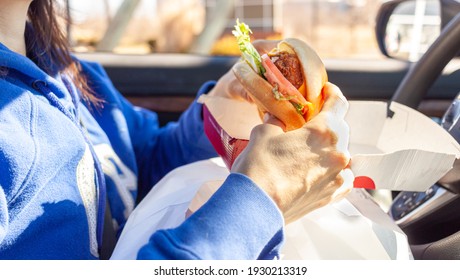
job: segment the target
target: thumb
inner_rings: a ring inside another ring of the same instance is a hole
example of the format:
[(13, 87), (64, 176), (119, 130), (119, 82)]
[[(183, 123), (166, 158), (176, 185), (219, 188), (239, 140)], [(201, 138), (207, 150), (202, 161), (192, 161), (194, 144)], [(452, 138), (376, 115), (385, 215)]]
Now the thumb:
[(267, 113), (264, 114), (264, 118), (263, 121), (265, 124), (269, 124), (274, 125), (279, 127), (285, 131), (285, 127), (284, 123), (277, 118), (273, 115), (267, 112)]
[(256, 139), (270, 137), (281, 134), (284, 132), (284, 124), (278, 119), (272, 115), (268, 113), (265, 113), (264, 118), (264, 123), (256, 126), (252, 129), (250, 137), (250, 142), (256, 140), (254, 141), (259, 141)]

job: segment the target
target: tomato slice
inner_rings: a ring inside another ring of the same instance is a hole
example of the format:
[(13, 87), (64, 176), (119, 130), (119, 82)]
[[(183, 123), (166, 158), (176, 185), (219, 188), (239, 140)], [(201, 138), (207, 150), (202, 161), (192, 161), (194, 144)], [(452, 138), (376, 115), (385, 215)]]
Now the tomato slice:
[(266, 71), (264, 75), (265, 77), (272, 86), (274, 86), (274, 94), (276, 99), (281, 99), (290, 101), (292, 103), (299, 113), (305, 116), (311, 106), (311, 103), (307, 101), (303, 95), (286, 79), (275, 65), (267, 54), (262, 54), (262, 63)]

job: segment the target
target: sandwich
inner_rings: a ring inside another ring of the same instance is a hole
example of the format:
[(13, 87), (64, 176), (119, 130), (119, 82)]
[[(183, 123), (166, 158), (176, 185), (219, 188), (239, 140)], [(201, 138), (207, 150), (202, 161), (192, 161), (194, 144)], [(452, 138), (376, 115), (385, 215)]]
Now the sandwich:
[(233, 32), (237, 40), (243, 59), (234, 65), (232, 70), (239, 81), (247, 91), (259, 109), (261, 116), (267, 112), (273, 115), (283, 122), (287, 131), (300, 128), (320, 111), (324, 101), (322, 93), (323, 88), (328, 79), (323, 62), (314, 50), (306, 42), (293, 38), (287, 38), (279, 42), (275, 48), (267, 53), (259, 53), (250, 41), (251, 31), (247, 25), (238, 21)]

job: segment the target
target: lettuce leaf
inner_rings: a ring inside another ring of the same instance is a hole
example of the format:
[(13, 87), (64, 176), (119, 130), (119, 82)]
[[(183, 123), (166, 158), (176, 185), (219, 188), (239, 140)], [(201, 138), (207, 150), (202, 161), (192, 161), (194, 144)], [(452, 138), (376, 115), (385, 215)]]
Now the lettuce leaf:
[(260, 55), (250, 41), (250, 35), (252, 32), (248, 25), (239, 22), (239, 19), (236, 20), (235, 30), (232, 31), (232, 34), (236, 37), (239, 48), (242, 54), (243, 59), (260, 75), (264, 78), (265, 69), (262, 64), (262, 60)]

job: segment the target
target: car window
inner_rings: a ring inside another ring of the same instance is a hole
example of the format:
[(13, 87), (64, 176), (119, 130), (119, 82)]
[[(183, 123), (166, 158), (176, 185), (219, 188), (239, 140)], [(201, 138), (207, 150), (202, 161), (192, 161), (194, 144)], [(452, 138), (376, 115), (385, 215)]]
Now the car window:
[(298, 37), (310, 43), (322, 57), (373, 57), (380, 56), (374, 34), (374, 24), (376, 12), (381, 4), (381, 0), (317, 0), (305, 1), (283, 0), (236, 0), (232, 1), (200, 0), (67, 0), (72, 23), (69, 27), (69, 36), (76, 52), (109, 51), (119, 53), (195, 53), (215, 55), (239, 55), (238, 50), (231, 32), (237, 18), (249, 25), (253, 31), (253, 39), (277, 39), (287, 37)]

